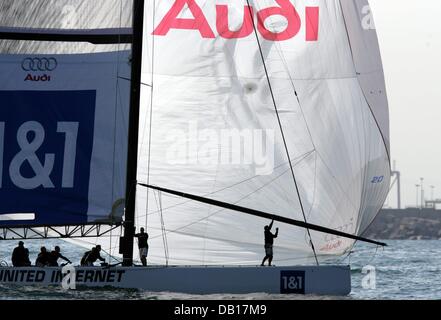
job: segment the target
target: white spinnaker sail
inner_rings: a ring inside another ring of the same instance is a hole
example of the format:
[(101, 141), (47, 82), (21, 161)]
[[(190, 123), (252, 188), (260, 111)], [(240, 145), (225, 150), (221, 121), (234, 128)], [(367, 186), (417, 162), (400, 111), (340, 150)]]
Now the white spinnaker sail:
[[(239, 30), (248, 11), (244, 11), (245, 1), (157, 1), (147, 5), (143, 77), (145, 82), (154, 87), (143, 86), (139, 173), (139, 181), (240, 205), (303, 221), (303, 216), (295, 186), (258, 44), (254, 32), (243, 31), (241, 39), (226, 39), (217, 25), (222, 25), (222, 12), (227, 5), (229, 30)], [(363, 7), (368, 5), (367, 1), (249, 1), (264, 22), (258, 29), (259, 40), (292, 164), (307, 222), (355, 234), (361, 234), (371, 222), (383, 204), (389, 185), (388, 133), (387, 104), (380, 58), (375, 30), (362, 28)], [(173, 264), (235, 264), (260, 262), (263, 250), (263, 227), (268, 221), (234, 212), (173, 197), (152, 192), (138, 187), (138, 225), (142, 225), (147, 211), (150, 240), (150, 261), (163, 262), (164, 243), (162, 221), (165, 227), (169, 261)], [(267, 133), (274, 145), (274, 159), (269, 151), (259, 164), (256, 151), (250, 156), (256, 163), (213, 161), (212, 155), (225, 159), (245, 152), (229, 146), (228, 142), (220, 138), (223, 133), (233, 133), (237, 128), (244, 134), (260, 130)], [(279, 224), (280, 233), (276, 243), (276, 264), (298, 263), (313, 257), (307, 230)], [(353, 241), (311, 231), (312, 240), (319, 257), (342, 254), (352, 247)], [(313, 41), (314, 10), (306, 7), (319, 7), (319, 31), (317, 39)], [(295, 21), (294, 6), (302, 25), (295, 36), (279, 33), (287, 29), (293, 30)], [(287, 39), (283, 41), (271, 41), (271, 34), (264, 36), (265, 28)], [(364, 55), (360, 43), (364, 44), (375, 43)], [(285, 8), (286, 19), (275, 8)], [(202, 13), (210, 27), (205, 24)], [(378, 76), (374, 81), (373, 72)]]
[[(244, 8), (248, 1), (183, 1), (162, 0), (146, 2), (143, 68), (143, 84), (139, 153), (139, 181), (203, 196), (296, 219), (355, 234), (361, 234), (371, 222), (384, 202), (388, 189), (390, 177), (388, 153), (388, 112), (383, 75), (375, 30), (361, 28), (366, 1), (291, 1), (285, 0), (249, 1), (253, 9), (255, 22), (258, 11), (263, 22), (257, 29), (261, 51), (253, 30), (244, 27), (239, 39), (224, 39), (239, 36), (229, 31), (240, 30), (247, 12)], [(138, 188), (137, 205), (137, 227), (146, 226), (150, 236), (149, 262), (165, 263), (164, 250), (168, 248), (168, 262), (172, 264), (258, 264), (263, 256), (263, 227), (268, 221)], [(280, 265), (307, 262), (313, 257), (308, 234), (304, 229), (278, 224), (280, 233), (275, 245), (275, 263)], [(252, 142), (268, 141), (268, 152), (244, 152), (254, 161), (232, 161), (244, 153), (220, 138), (222, 134), (234, 134), (235, 129), (244, 134), (256, 134)], [(311, 231), (312, 240), (319, 257), (342, 254), (352, 247), (353, 241)], [(184, 4), (177, 17), (198, 21), (183, 22), (181, 31), (163, 24), (157, 35), (152, 35), (173, 6)], [(288, 160), (289, 154), (305, 215), (303, 215)], [(109, 238), (94, 239), (106, 249), (109, 245)], [(217, 26), (216, 14), (221, 17), (228, 8), (227, 25), (224, 15)], [(279, 8), (284, 8), (288, 19), (274, 13), (280, 12)], [(318, 7), (318, 36), (314, 33)], [(273, 91), (276, 108), (270, 95), (269, 82)], [(117, 247), (118, 234), (114, 234), (113, 247)], [(217, 153), (224, 160), (212, 161)], [(368, 47), (368, 54), (363, 53), (363, 44)], [(268, 76), (265, 72), (261, 52), (267, 68)], [(300, 29), (296, 32), (298, 18), (301, 22)], [(282, 130), (275, 112), (277, 107)], [(282, 137), (282, 131), (286, 140), (286, 149)]]

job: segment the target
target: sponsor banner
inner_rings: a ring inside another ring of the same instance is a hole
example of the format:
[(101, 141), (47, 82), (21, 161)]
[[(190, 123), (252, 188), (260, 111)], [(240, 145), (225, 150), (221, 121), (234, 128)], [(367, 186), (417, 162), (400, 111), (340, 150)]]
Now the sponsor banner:
[[(27, 226), (58, 225), (115, 222), (121, 220), (125, 185), (129, 92), (129, 81), (119, 79), (128, 78), (130, 69), (128, 52), (70, 55), (0, 55), (0, 157), (0, 193), (2, 200), (0, 204), (0, 226)], [(27, 216), (29, 220), (20, 220), (19, 216)]]
[(68, 276), (73, 277), (77, 285), (86, 284), (92, 285), (94, 284), (101, 285), (121, 283), (124, 279), (126, 270), (122, 269), (83, 268), (73, 269), (72, 276), (69, 272), (63, 273), (62, 268), (0, 268), (0, 283), (9, 283), (31, 285), (35, 284), (54, 285), (60, 285), (67, 275)]

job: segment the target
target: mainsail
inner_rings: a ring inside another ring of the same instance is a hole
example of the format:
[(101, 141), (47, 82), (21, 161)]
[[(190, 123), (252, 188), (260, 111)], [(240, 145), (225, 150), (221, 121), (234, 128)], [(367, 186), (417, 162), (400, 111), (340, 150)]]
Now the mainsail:
[[(146, 227), (150, 235), (149, 262), (157, 264), (232, 265), (260, 263), (263, 251), (263, 228), (269, 221), (149, 189), (142, 185), (152, 185), (196, 195), (360, 236), (373, 220), (380, 209), (388, 193), (390, 179), (388, 109), (382, 66), (375, 29), (364, 23), (370, 12), (367, 0), (324, 0), (308, 1), (272, 0), (256, 1), (162, 0), (146, 2), (145, 16), (138, 168), (138, 184), (136, 204), (137, 227)], [(282, 224), (275, 246), (275, 264), (288, 265), (318, 261), (347, 253), (354, 244), (353, 240)], [(108, 249), (109, 237), (92, 240)], [(113, 234), (113, 255), (120, 234)], [(114, 0), (113, 6), (123, 8), (124, 1)], [(100, 11), (99, 17), (105, 20), (109, 17)], [(108, 27), (125, 27), (109, 23)], [(101, 8), (109, 8), (104, 2)]]
[(85, 42), (81, 37), (99, 41), (103, 35), (110, 35), (118, 30), (130, 29), (131, 9), (123, 10), (122, 4), (131, 7), (131, 1), (7, 1), (0, 3), (0, 40), (0, 56), (0, 99), (0, 138), (2, 146), (0, 153), (0, 182), (2, 202), (0, 206), (0, 227), (18, 227), (65, 226), (96, 224), (121, 224), (124, 211), (126, 173), (129, 81), (124, 79), (130, 78), (129, 45), (115, 41), (100, 45)]

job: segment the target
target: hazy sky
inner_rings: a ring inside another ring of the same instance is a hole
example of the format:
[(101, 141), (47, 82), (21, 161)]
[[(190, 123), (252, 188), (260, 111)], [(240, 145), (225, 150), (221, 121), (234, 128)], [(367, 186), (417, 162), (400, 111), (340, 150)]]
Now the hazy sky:
[[(392, 159), (397, 160), (397, 166), (402, 175), (402, 199), (403, 205), (414, 206), (416, 201), (416, 189), (415, 184), (419, 183), (421, 177), (425, 178), (424, 182), (426, 198), (431, 199), (431, 185), (435, 186), (435, 198), (441, 198), (441, 1), (437, 0), (370, 0), (371, 7), (373, 12), (380, 43), (386, 78), (390, 108), (391, 126), (391, 147)], [(390, 196), (387, 205), (396, 206), (395, 196)]]

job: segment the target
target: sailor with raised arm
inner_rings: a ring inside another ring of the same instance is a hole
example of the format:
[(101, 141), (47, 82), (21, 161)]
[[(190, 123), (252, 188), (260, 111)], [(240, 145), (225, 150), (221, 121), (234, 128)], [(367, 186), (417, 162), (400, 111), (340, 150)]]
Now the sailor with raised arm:
[(261, 264), (263, 267), (267, 259), (269, 263), (268, 265), (271, 266), (271, 264), (273, 257), (273, 246), (274, 238), (277, 238), (279, 229), (277, 227), (276, 229), (276, 233), (274, 234), (271, 233), (271, 229), (273, 225), (274, 221), (273, 219), (269, 226), (268, 225), (264, 227), (265, 247), (265, 254), (266, 254)]
[(134, 235), (138, 240), (138, 245), (140, 258), (143, 265), (143, 266), (147, 266), (148, 245), (148, 239), (149, 235), (145, 232), (144, 228), (140, 228), (140, 233)]

